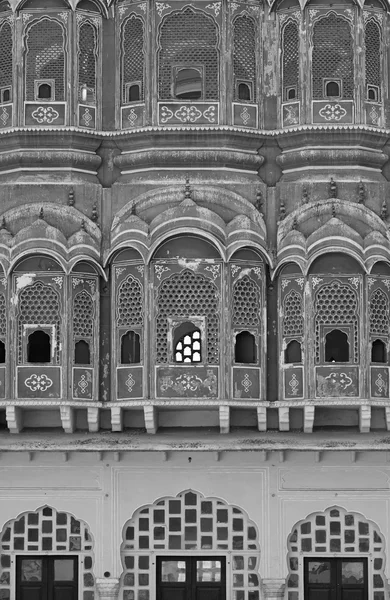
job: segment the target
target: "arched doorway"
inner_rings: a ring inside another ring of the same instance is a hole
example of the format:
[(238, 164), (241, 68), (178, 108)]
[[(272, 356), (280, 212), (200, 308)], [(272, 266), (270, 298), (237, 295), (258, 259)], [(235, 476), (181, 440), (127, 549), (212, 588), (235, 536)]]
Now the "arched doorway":
[(69, 513), (59, 511), (49, 506), (43, 506), (32, 512), (26, 512), (5, 524), (2, 530), (0, 540), (1, 547), (0, 560), (0, 598), (4, 600), (37, 599), (44, 600), (56, 597), (56, 593), (69, 594), (61, 597), (89, 600), (96, 600), (95, 580), (93, 572), (94, 559), (93, 540), (87, 525)]
[(165, 597), (164, 590), (169, 583), (177, 584), (176, 589), (181, 587), (183, 598), (191, 600), (191, 594), (199, 597), (199, 588), (208, 586), (207, 598), (226, 598), (223, 587), (233, 590), (232, 599), (237, 600), (260, 600), (260, 580), (259, 569), (260, 551), (257, 528), (242, 509), (228, 504), (221, 499), (204, 496), (198, 492), (188, 490), (180, 493), (175, 497), (166, 497), (157, 500), (152, 504), (138, 508), (124, 527), (121, 554), (123, 569), (119, 600), (154, 600)]
[[(288, 539), (288, 561), (289, 575), (287, 579), (287, 600), (309, 600), (313, 598), (354, 598), (354, 600), (385, 600), (387, 585), (384, 571), (385, 565), (385, 545), (384, 538), (376, 524), (368, 520), (361, 514), (347, 511), (343, 508), (335, 506), (320, 512), (313, 513), (295, 525)], [(339, 595), (344, 588), (346, 595)]]

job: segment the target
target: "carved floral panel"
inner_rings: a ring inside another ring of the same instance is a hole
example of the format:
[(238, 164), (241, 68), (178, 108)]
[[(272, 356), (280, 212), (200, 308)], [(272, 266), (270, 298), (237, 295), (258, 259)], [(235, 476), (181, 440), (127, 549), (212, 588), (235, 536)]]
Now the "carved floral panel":
[(180, 103), (160, 102), (158, 110), (159, 125), (187, 125), (191, 126), (196, 125), (219, 125), (219, 104), (215, 102), (213, 103), (201, 103), (197, 102), (187, 103)]
[(11, 104), (5, 104), (0, 107), (0, 129), (8, 128), (13, 126), (13, 105)]
[(25, 103), (25, 126), (44, 127), (53, 127), (66, 125), (66, 103)]
[(284, 397), (287, 399), (302, 399), (304, 395), (303, 376), (303, 367), (292, 367), (290, 368), (286, 368), (284, 372)]
[(389, 398), (389, 371), (388, 367), (370, 367), (370, 393), (371, 397), (376, 398)]
[(252, 104), (245, 104), (233, 103), (233, 115), (234, 125), (239, 127), (256, 128), (258, 127), (257, 118), (257, 106)]
[(348, 365), (340, 367), (333, 366), (325, 367), (316, 367), (316, 397), (355, 397), (359, 396), (359, 368)]
[(87, 368), (73, 367), (73, 399), (86, 399), (91, 400), (93, 396), (93, 368)]
[(161, 398), (218, 398), (218, 368), (214, 367), (183, 366), (171, 367), (158, 367), (156, 370), (156, 397)]
[(232, 367), (232, 374), (233, 396), (234, 399), (260, 399), (260, 369), (251, 367)]
[(354, 103), (351, 101), (328, 101), (313, 101), (312, 109), (313, 113), (313, 123), (320, 123), (333, 125), (335, 124), (350, 123), (354, 123)]
[(17, 368), (17, 398), (40, 398), (44, 399), (57, 398), (61, 398), (61, 367), (38, 365), (33, 366)]
[(143, 398), (143, 366), (135, 366), (133, 367), (121, 367), (117, 368), (117, 400), (140, 398)]
[(78, 122), (80, 127), (91, 129), (96, 129), (96, 108), (92, 106), (79, 105), (78, 110)]
[(121, 112), (121, 125), (122, 129), (135, 129), (144, 126), (145, 122), (145, 107), (144, 103), (139, 105), (131, 105), (122, 107)]

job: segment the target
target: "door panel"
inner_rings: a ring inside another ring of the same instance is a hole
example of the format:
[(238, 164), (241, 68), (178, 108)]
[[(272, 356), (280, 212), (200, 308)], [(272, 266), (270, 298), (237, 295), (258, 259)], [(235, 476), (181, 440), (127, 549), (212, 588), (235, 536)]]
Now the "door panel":
[(23, 588), (19, 590), (17, 597), (21, 600), (46, 600), (46, 596), (43, 595), (43, 590), (40, 588)]
[(308, 600), (335, 600), (335, 596), (332, 596), (332, 592), (329, 588), (328, 590), (310, 589), (308, 595)]
[(210, 588), (204, 587), (200, 588), (198, 587), (196, 591), (196, 600), (222, 600), (221, 589), (219, 588), (216, 589), (215, 587)]
[(16, 596), (17, 600), (78, 600), (78, 556), (25, 556), (23, 557), (17, 557), (16, 564), (17, 579), (16, 586)]
[(157, 600), (226, 600), (226, 582), (225, 565), (226, 559), (223, 557), (167, 557), (157, 557)]
[(77, 595), (73, 587), (66, 588), (64, 587), (62, 588), (54, 588), (53, 600), (77, 600)]
[(368, 600), (367, 567), (367, 558), (314, 558), (305, 558), (304, 562), (305, 600)]
[(342, 600), (365, 600), (364, 590), (355, 589), (353, 590), (342, 590)]

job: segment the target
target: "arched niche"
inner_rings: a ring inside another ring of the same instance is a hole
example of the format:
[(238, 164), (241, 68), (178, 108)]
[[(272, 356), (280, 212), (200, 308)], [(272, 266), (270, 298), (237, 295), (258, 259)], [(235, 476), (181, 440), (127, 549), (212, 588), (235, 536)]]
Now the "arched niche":
[(94, 566), (94, 541), (88, 526), (84, 521), (78, 519), (68, 512), (58, 511), (54, 508), (49, 506), (43, 506), (34, 511), (21, 513), (18, 517), (7, 522), (3, 527), (0, 538), (1, 545), (0, 564), (0, 597), (4, 599), (11, 599), (11, 591), (15, 589), (15, 569), (11, 566), (15, 559), (15, 555), (22, 555), (28, 560), (29, 555), (37, 559), (37, 555), (48, 556), (56, 553), (62, 556), (71, 555), (78, 555), (78, 568), (82, 575), (79, 579), (79, 585), (78, 596), (84, 600), (98, 600), (95, 587)]
[(136, 249), (132, 248), (126, 248), (119, 251), (118, 252), (114, 257), (112, 261), (113, 263), (138, 260), (143, 260), (143, 258), (139, 252)]
[(238, 598), (245, 600), (261, 600), (260, 591), (261, 585), (259, 571), (260, 552), (258, 530), (255, 524), (241, 508), (231, 505), (219, 498), (207, 497), (196, 491), (186, 490), (173, 497), (160, 498), (151, 504), (138, 508), (123, 529), (123, 539), (121, 547), (122, 572), (120, 598), (137, 598), (140, 589), (151, 594), (155, 571), (154, 558), (160, 554), (174, 553), (184, 557), (190, 557), (202, 551), (210, 557), (213, 552), (217, 556), (231, 557), (227, 560), (226, 585), (228, 589), (234, 589)]
[(65, 8), (70, 9), (69, 3), (64, 0), (26, 0), (26, 2), (22, 4), (19, 8), (23, 10), (37, 9), (54, 8), (61, 8), (61, 9)]
[(370, 598), (377, 600), (385, 600), (387, 596), (387, 582), (385, 572), (385, 545), (384, 538), (377, 525), (372, 521), (365, 518), (362, 514), (355, 512), (349, 512), (340, 506), (333, 506), (322, 512), (315, 512), (297, 523), (293, 528), (287, 542), (288, 548), (287, 561), (289, 573), (286, 586), (287, 590), (286, 600), (304, 600), (304, 559), (328, 556), (334, 558), (353, 558), (374, 556), (372, 561), (367, 558)]
[(57, 272), (63, 270), (60, 264), (54, 259), (46, 255), (37, 255), (35, 256), (30, 256), (23, 259), (15, 265), (14, 270), (16, 272), (30, 272), (43, 271), (45, 272), (50, 271)]
[(248, 261), (262, 261), (262, 256), (257, 251), (257, 250), (251, 248), (245, 247), (246, 248), (241, 248), (234, 253), (229, 260), (233, 261), (237, 260)]
[(81, 0), (77, 5), (77, 9), (78, 9), (89, 12), (101, 14), (101, 10), (97, 3), (96, 3), (91, 0)]
[(373, 266), (371, 270), (371, 275), (379, 275), (390, 276), (390, 266), (387, 262), (381, 261), (377, 261)]
[(299, 265), (295, 263), (291, 262), (283, 266), (282, 267), (280, 271), (280, 275), (302, 275), (302, 271)]
[(194, 259), (209, 258), (220, 259), (221, 257), (218, 251), (213, 244), (203, 238), (192, 236), (178, 236), (169, 239), (162, 243), (156, 250), (153, 256), (153, 259), (164, 259), (183, 258)]
[(72, 269), (72, 273), (87, 273), (91, 274), (98, 275), (97, 269), (92, 264), (85, 261), (82, 261), (75, 264)]
[(361, 265), (352, 257), (344, 253), (336, 252), (334, 253), (327, 253), (320, 256), (314, 260), (310, 267), (309, 272), (311, 274), (327, 274), (331, 275), (352, 274), (363, 274), (364, 271)]

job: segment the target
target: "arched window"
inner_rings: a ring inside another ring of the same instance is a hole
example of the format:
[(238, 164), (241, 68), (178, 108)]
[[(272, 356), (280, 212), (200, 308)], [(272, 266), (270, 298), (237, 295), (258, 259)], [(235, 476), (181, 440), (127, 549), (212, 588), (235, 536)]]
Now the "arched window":
[(120, 361), (122, 365), (129, 364), (135, 364), (140, 363), (140, 335), (133, 331), (127, 331), (121, 338), (121, 361)]
[(283, 93), (283, 101), (293, 100), (299, 98), (299, 30), (298, 25), (294, 20), (289, 20), (283, 28), (282, 33), (282, 71)]
[(203, 97), (203, 69), (201, 68), (175, 68), (174, 85), (174, 97), (178, 99), (189, 100), (187, 99), (198, 100)]
[(0, 46), (1, 50), (0, 57), (0, 104), (12, 101), (12, 83), (13, 61), (13, 51), (12, 30), (10, 24), (5, 20), (0, 27)]
[(332, 94), (327, 94), (326, 81), (333, 82), (331, 90), (335, 91), (334, 83), (339, 82), (340, 94), (343, 99), (353, 99), (355, 86), (354, 79), (353, 47), (350, 24), (344, 19), (334, 13), (330, 14), (317, 20), (313, 29), (312, 73), (313, 83), (313, 99), (322, 99)]
[(366, 23), (364, 32), (365, 36), (365, 68), (366, 90), (366, 96), (368, 100), (379, 102), (380, 100), (381, 76), (381, 62), (383, 58), (381, 50), (381, 32), (379, 24), (373, 19), (369, 19)]
[(371, 355), (371, 362), (376, 363), (386, 363), (387, 361), (387, 354), (386, 347), (385, 343), (381, 340), (377, 339), (372, 342)]
[(235, 346), (235, 363), (241, 363), (248, 364), (257, 362), (256, 351), (256, 345), (255, 336), (251, 333), (247, 331), (243, 331), (236, 335)]
[[(159, 40), (159, 99), (170, 99), (176, 96), (176, 76), (182, 69), (189, 70), (196, 69), (198, 78), (202, 74), (203, 99), (208, 100), (218, 99), (219, 91), (219, 62), (217, 26), (213, 18), (188, 6), (181, 11), (172, 13), (166, 16), (161, 24)], [(201, 32), (201, 34), (194, 35), (194, 32)]]
[(78, 79), (79, 101), (86, 103), (96, 103), (97, 72), (97, 65), (98, 45), (97, 47), (98, 34), (96, 28), (88, 21), (83, 21), (78, 28)]
[(4, 342), (1, 339), (0, 342), (0, 364), (4, 364), (6, 359), (6, 351)]
[(5, 346), (7, 331), (7, 319), (6, 300), (4, 294), (0, 294), (0, 363), (4, 365), (6, 358), (6, 346)]
[(41, 330), (37, 330), (32, 333), (28, 336), (27, 353), (27, 362), (32, 363), (51, 363), (51, 342), (49, 334)]
[(235, 84), (235, 100), (244, 100), (251, 101), (255, 100), (256, 66), (256, 31), (253, 19), (245, 14), (237, 17), (234, 21), (233, 30), (233, 67)]
[(301, 344), (295, 340), (291, 340), (287, 345), (285, 352), (285, 363), (288, 364), (294, 363), (298, 363), (302, 362), (302, 355)]
[(349, 345), (348, 338), (347, 334), (342, 331), (335, 329), (328, 333), (325, 337), (325, 362), (349, 362)]
[(58, 101), (65, 100), (65, 38), (63, 25), (56, 20), (44, 17), (38, 21), (33, 22), (28, 30), (26, 38), (25, 69), (25, 88), (26, 100), (33, 101), (38, 99), (39, 89), (41, 84), (49, 85), (48, 80), (52, 81), (50, 99)]
[(174, 334), (174, 341), (173, 345), (174, 357), (174, 361), (180, 363), (198, 363), (202, 361), (202, 343), (200, 330), (191, 322), (184, 322), (175, 329)]
[(325, 83), (325, 96), (328, 97), (333, 97), (337, 98), (341, 96), (340, 83), (342, 82), (336, 81), (329, 81)]
[(131, 15), (124, 23), (122, 27), (121, 54), (121, 75), (122, 97), (124, 103), (143, 100), (144, 96), (144, 81), (145, 63), (144, 40), (144, 22), (139, 16)]
[(80, 340), (75, 343), (74, 359), (74, 363), (78, 365), (88, 365), (91, 363), (90, 352), (90, 348), (88, 343), (84, 340)]

